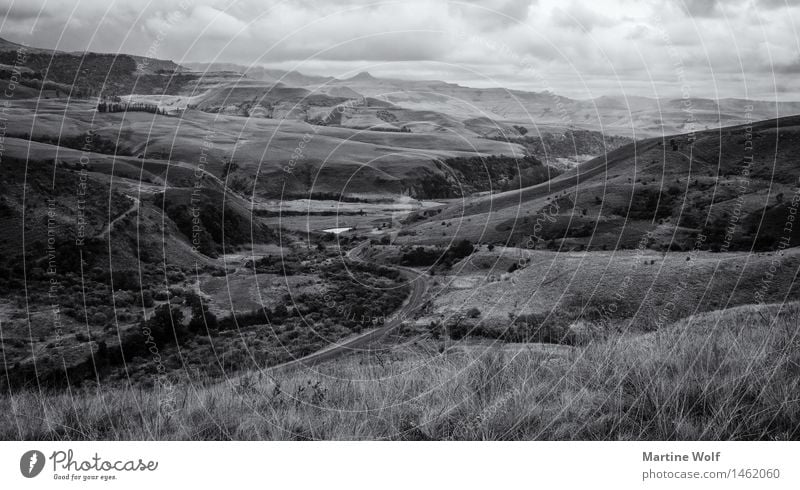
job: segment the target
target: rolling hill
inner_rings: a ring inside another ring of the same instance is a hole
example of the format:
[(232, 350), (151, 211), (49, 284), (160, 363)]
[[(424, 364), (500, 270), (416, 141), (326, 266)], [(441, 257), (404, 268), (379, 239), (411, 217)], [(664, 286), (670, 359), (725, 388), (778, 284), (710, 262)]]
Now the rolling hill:
[(521, 189), (468, 199), (463, 203), (427, 211), (433, 218), (420, 215), (404, 240), (409, 242), (445, 243), (455, 238), (559, 249), (599, 249), (636, 248), (642, 237), (647, 236), (647, 246), (656, 249), (689, 250), (698, 235), (708, 236), (708, 245), (717, 250), (772, 250), (785, 237), (789, 246), (800, 244), (800, 233), (796, 228), (783, 233), (784, 226), (797, 204), (796, 193), (800, 171), (796, 155), (800, 149), (800, 117), (787, 117), (702, 132), (643, 140), (617, 149), (580, 165), (545, 183)]
[(523, 148), (516, 144), (474, 137), (470, 138), (446, 132), (431, 134), (372, 131), (356, 131), (346, 128), (311, 125), (307, 122), (264, 118), (250, 118), (192, 110), (183, 111), (180, 118), (139, 112), (96, 113), (91, 102), (73, 101), (67, 105), (57, 100), (21, 101), (8, 111), (7, 155), (23, 158), (31, 152), (31, 157), (40, 160), (79, 161), (85, 136), (91, 131), (91, 140), (97, 144), (103, 141), (106, 154), (92, 155), (99, 163), (117, 161), (120, 168), (130, 168), (132, 172), (156, 159), (152, 177), (159, 183), (166, 177), (167, 160), (177, 167), (195, 169), (202, 156), (204, 168), (221, 178), (227, 162), (235, 161), (235, 170), (226, 175), (242, 193), (274, 198), (284, 195), (309, 195), (317, 193), (352, 194), (369, 193), (425, 195), (423, 183), (432, 177), (449, 182), (449, 192), (458, 192), (458, 184), (449, 180), (447, 171), (437, 166), (436, 161), (459, 156), (523, 155)]

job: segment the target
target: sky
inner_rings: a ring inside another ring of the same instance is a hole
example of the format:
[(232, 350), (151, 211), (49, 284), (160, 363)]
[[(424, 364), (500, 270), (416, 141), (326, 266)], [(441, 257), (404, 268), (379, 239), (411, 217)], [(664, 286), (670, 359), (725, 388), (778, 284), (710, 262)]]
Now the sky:
[(73, 51), (121, 52), (189, 62), (213, 61), (253, 64), (344, 78), (365, 70), (378, 77), (443, 80), (473, 87), (501, 87), (536, 91), (549, 90), (564, 96), (583, 98), (612, 95), (667, 97), (749, 98), (771, 100), (800, 100), (800, 0), (485, 0), (437, 1), (309, 0), (278, 1), (268, 0), (0, 0), (0, 37), (33, 46)]

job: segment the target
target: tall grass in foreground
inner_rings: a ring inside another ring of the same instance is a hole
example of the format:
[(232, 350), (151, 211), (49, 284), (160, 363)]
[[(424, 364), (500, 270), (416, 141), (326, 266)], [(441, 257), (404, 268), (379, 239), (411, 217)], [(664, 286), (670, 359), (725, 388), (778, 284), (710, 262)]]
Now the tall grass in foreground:
[(282, 375), (278, 380), (252, 373), (215, 386), (179, 386), (166, 406), (164, 391), (114, 390), (54, 394), (22, 393), (0, 399), (0, 437), (8, 439), (544, 439), (800, 439), (800, 305), (747, 306), (699, 315), (648, 335), (618, 337), (577, 349), (518, 345), (495, 348), (455, 346), (442, 355), (426, 344), (396, 349), (391, 355), (357, 355), (321, 366), (314, 372), (308, 371)]

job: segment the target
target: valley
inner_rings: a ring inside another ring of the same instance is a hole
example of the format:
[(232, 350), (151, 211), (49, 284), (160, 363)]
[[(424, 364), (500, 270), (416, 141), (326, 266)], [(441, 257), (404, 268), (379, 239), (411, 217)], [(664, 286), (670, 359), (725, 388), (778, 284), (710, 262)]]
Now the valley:
[[(800, 201), (800, 102), (692, 99), (696, 112), (688, 122), (680, 100), (617, 96), (578, 101), (546, 92), (472, 88), (446, 82), (377, 78), (365, 72), (343, 79), (238, 64), (185, 64), (125, 55), (77, 54), (31, 48), (19, 66), (21, 45), (2, 40), (0, 83), (20, 82), (2, 111), (5, 127), (0, 144), (0, 327), (2, 354), (0, 413), (3, 439), (716, 439), (797, 439), (798, 273), (800, 269), (800, 227), (793, 226)], [(740, 411), (738, 426), (727, 422), (730, 411)], [(85, 418), (70, 418), (78, 405)]]

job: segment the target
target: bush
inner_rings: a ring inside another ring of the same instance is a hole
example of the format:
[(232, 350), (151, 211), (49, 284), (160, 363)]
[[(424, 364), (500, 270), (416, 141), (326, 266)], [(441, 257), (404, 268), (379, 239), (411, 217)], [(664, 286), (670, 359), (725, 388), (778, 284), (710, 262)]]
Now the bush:
[(135, 298), (133, 294), (127, 291), (121, 290), (114, 293), (114, 300), (117, 306), (120, 307), (128, 306), (133, 304)]
[(409, 251), (404, 253), (400, 260), (401, 265), (412, 267), (428, 267), (433, 265), (437, 262), (441, 255), (441, 252), (436, 250), (429, 250), (419, 246)]
[(147, 290), (142, 291), (141, 295), (136, 297), (137, 304), (140, 304), (146, 307), (152, 307), (154, 304), (154, 296), (151, 290), (147, 289)]
[(112, 282), (115, 289), (118, 289), (134, 291), (139, 290), (140, 286), (140, 279), (138, 271), (134, 270), (116, 270), (112, 272)]
[(107, 319), (106, 315), (103, 313), (98, 311), (91, 315), (89, 324), (96, 326), (99, 326), (105, 324)]
[(536, 342), (541, 343), (564, 344), (570, 345), (574, 343), (574, 339), (568, 328), (567, 322), (562, 318), (553, 314), (548, 315), (544, 314), (531, 314), (518, 317), (513, 326), (504, 334), (505, 340), (513, 342)]
[(469, 240), (464, 239), (457, 242), (452, 245), (443, 253), (438, 249), (426, 249), (422, 247), (416, 247), (402, 255), (400, 261), (401, 265), (416, 267), (429, 267), (439, 264), (448, 269), (456, 262), (470, 255), (474, 252), (475, 248)]
[(208, 305), (204, 303), (201, 297), (192, 291), (187, 296), (186, 302), (191, 308), (192, 316), (189, 322), (188, 327), (189, 331), (194, 334), (207, 334), (218, 329), (218, 321), (216, 316), (208, 310)]
[(188, 335), (188, 331), (182, 324), (184, 316), (181, 308), (171, 308), (167, 305), (163, 305), (156, 309), (156, 310), (151, 318), (146, 322), (151, 334), (157, 345), (164, 345), (185, 339)]

